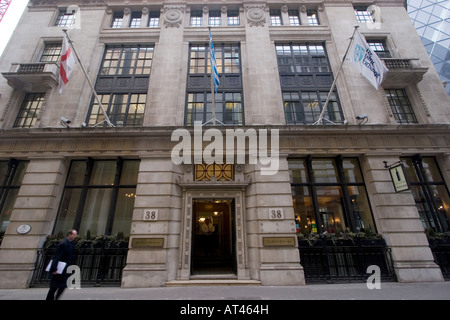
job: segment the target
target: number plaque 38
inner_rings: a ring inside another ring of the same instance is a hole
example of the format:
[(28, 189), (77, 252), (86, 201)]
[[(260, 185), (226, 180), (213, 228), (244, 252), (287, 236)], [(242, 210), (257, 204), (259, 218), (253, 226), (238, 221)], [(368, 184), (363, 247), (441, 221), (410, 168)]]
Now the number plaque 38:
[(284, 219), (284, 213), (282, 208), (270, 208), (269, 211), (269, 219)]
[(145, 209), (144, 211), (143, 220), (146, 221), (157, 221), (158, 219), (158, 209)]

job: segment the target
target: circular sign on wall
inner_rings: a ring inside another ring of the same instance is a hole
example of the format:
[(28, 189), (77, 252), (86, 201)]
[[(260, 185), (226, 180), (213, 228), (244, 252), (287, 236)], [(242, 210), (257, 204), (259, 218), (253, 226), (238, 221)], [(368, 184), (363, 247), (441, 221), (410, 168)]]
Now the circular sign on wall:
[(31, 226), (27, 224), (24, 224), (17, 227), (17, 232), (20, 234), (24, 234), (28, 233), (31, 229)]

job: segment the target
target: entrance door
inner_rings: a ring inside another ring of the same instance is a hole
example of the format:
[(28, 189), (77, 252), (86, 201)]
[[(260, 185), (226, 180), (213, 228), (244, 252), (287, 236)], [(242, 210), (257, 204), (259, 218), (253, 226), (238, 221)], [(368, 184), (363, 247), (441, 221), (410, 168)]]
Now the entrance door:
[(235, 244), (234, 215), (234, 200), (228, 199), (202, 199), (200, 200), (193, 200), (193, 219), (192, 234), (193, 244), (192, 248), (191, 275), (223, 274), (236, 274), (235, 252), (234, 248)]

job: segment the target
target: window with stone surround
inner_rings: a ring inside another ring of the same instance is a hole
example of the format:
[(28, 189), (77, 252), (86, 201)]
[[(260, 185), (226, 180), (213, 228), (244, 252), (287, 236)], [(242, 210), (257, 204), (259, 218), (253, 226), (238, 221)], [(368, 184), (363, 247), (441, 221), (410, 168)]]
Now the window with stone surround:
[(62, 48), (62, 44), (63, 43), (60, 42), (56, 43), (46, 43), (42, 54), (40, 60), (40, 62), (59, 62)]
[(100, 75), (149, 75), (151, 70), (154, 49), (154, 45), (114, 45), (110, 46), (107, 46), (100, 71)]
[[(243, 100), (240, 92), (217, 92), (215, 95), (215, 101), (214, 105), (215, 109), (215, 116), (217, 120), (225, 124), (242, 125), (244, 121), (243, 116)], [(204, 92), (188, 92), (186, 112), (186, 117), (185, 121), (186, 125), (194, 125), (195, 120), (204, 123), (208, 122), (211, 126), (212, 112), (212, 95), (210, 91)]]
[(307, 235), (313, 233), (321, 234), (325, 231), (329, 233), (338, 233), (343, 231), (347, 228), (354, 232), (370, 232), (377, 233), (371, 210), (361, 169), (357, 158), (344, 158), (339, 156), (335, 158), (312, 158), (314, 157), (288, 159), (288, 165), (290, 174), (293, 203), (297, 228), (301, 233)]
[(44, 101), (45, 97), (45, 93), (27, 93), (23, 101), (13, 127), (16, 128), (30, 128), (34, 127), (38, 119), (38, 115), (40, 114)]
[[(97, 79), (96, 87), (96, 91), (100, 99), (101, 104), (111, 121), (116, 126), (141, 126), (143, 123), (149, 81), (153, 59), (154, 45), (113, 45), (106, 47), (104, 56)], [(90, 126), (106, 125), (102, 108), (96, 99), (93, 96), (86, 120), (86, 123)]]
[(402, 157), (401, 159), (404, 166), (407, 180), (412, 191), (422, 224), (425, 230), (439, 232), (446, 232), (450, 231), (450, 195), (435, 157), (417, 155), (412, 157)]
[(67, 12), (67, 8), (61, 8), (59, 10), (57, 18), (55, 22), (55, 26), (62, 27), (67, 27), (72, 26), (75, 22), (75, 13), (73, 12)]
[[(311, 91), (304, 90), (300, 91), (293, 91), (289, 92), (285, 91), (283, 93), (283, 99), (285, 116), (287, 124), (309, 124), (314, 123), (319, 120), (320, 114), (327, 99), (328, 92), (324, 91)], [(326, 113), (327, 115), (327, 120), (334, 122), (342, 122), (342, 114), (335, 93), (332, 93), (329, 100)]]
[(203, 18), (203, 14), (202, 10), (192, 10), (190, 16), (190, 26), (193, 27), (200, 27), (202, 26)]
[(308, 9), (307, 12), (308, 25), (313, 26), (317, 26), (320, 24), (319, 22), (317, 10), (312, 9)]
[[(137, 126), (142, 126), (143, 122), (147, 94), (127, 93), (116, 94), (103, 94), (99, 95), (102, 106), (105, 110), (111, 122), (117, 127), (121, 127), (126, 126), (130, 127)], [(92, 105), (88, 122), (89, 127), (101, 123), (104, 119), (104, 115), (97, 100), (95, 99)]]
[(391, 55), (384, 39), (366, 39), (367, 42), (371, 49), (376, 53), (379, 58), (391, 58)]
[(124, 15), (123, 11), (119, 12), (114, 12), (112, 21), (111, 26), (111, 28), (121, 28), (123, 21), (123, 15)]
[[(333, 79), (329, 63), (324, 44), (320, 43), (276, 43), (275, 48), (277, 57), (286, 123), (289, 124), (313, 124), (318, 121), (325, 104)], [(320, 124), (343, 123), (343, 116), (338, 96), (336, 91), (332, 92), (324, 114), (324, 118)]]
[(119, 232), (128, 237), (130, 231), (136, 193), (137, 180), (140, 160), (130, 160), (121, 158), (108, 160), (96, 160), (90, 158), (86, 160), (73, 160), (70, 166), (53, 234), (65, 233), (72, 228), (77, 229), (81, 237), (89, 233), (93, 236), (106, 235), (116, 236)]
[(151, 28), (157, 28), (159, 27), (160, 17), (160, 11), (150, 11), (149, 13), (149, 17), (148, 26)]
[(406, 93), (406, 90), (402, 89), (386, 89), (385, 94), (388, 101), (392, 110), (394, 117), (398, 123), (405, 124), (418, 123), (417, 119), (415, 115), (411, 104)]
[(141, 23), (142, 16), (142, 12), (138, 11), (140, 12), (133, 12), (131, 15), (130, 23), (129, 27), (132, 28), (139, 28)]
[(291, 26), (300, 26), (300, 20), (299, 11), (294, 9), (289, 9), (288, 12), (289, 22)]
[(367, 22), (371, 23), (376, 21), (375, 20), (373, 17), (372, 13), (368, 10), (368, 6), (355, 6), (354, 9), (355, 14), (358, 22), (363, 23), (367, 23)]
[(221, 11), (219, 10), (210, 10), (209, 13), (208, 22), (210, 23), (207, 25), (212, 26), (220, 26), (221, 24)]
[[(216, 119), (226, 124), (243, 125), (244, 121), (243, 102), (243, 93), (240, 54), (240, 48), (239, 44), (222, 43), (220, 44), (214, 44), (217, 67), (220, 79), (220, 84), (216, 93), (214, 103)], [(209, 50), (209, 44), (190, 44), (189, 57), (187, 93), (185, 120), (185, 125), (194, 125), (194, 121), (201, 121), (205, 123), (211, 124), (212, 114), (211, 73)]]
[(0, 161), (0, 242), (9, 223), (19, 191), (27, 167), (28, 161), (20, 161), (15, 159), (11, 159), (8, 161)]
[(227, 10), (227, 18), (228, 26), (239, 26), (240, 24), (239, 14), (239, 10)]
[(270, 25), (273, 26), (281, 26), (282, 24), (281, 10), (277, 9), (271, 9), (269, 10), (270, 20)]

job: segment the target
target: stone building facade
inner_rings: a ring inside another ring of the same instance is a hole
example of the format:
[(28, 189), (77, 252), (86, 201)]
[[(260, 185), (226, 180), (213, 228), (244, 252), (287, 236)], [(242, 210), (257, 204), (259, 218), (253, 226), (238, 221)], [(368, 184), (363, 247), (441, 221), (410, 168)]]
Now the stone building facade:
[[(298, 233), (316, 234), (364, 230), (381, 234), (391, 251), (398, 282), (443, 281), (442, 272), (434, 260), (424, 231), (449, 232), (450, 138), (450, 100), (406, 12), (403, 1), (392, 0), (364, 1), (295, 0), (253, 1), (64, 1), (31, 1), (0, 61), (0, 172), (2, 176), (0, 212), (3, 233), (0, 251), (0, 288), (23, 288), (29, 285), (37, 254), (47, 237), (76, 227), (81, 235), (123, 235), (130, 238), (126, 265), (121, 280), (122, 287), (149, 287), (209, 278), (211, 271), (222, 278), (265, 285), (305, 285), (305, 278), (297, 244)], [(262, 174), (269, 163), (260, 155), (251, 163), (252, 147), (249, 136), (245, 163), (228, 159), (224, 165), (173, 161), (173, 149), (181, 141), (173, 138), (175, 131), (192, 137), (192, 160), (212, 146), (205, 133), (224, 137), (240, 129), (247, 135), (256, 134), (259, 152), (264, 140), (278, 152), (277, 174)], [(355, 25), (390, 70), (378, 91), (346, 60), (338, 73)], [(64, 27), (114, 127), (109, 127), (78, 61), (62, 94), (58, 94), (58, 72)], [(212, 114), (208, 25), (214, 41), (220, 84), (213, 100), (217, 124), (211, 127)], [(402, 161), (411, 189), (396, 193), (387, 166)], [(206, 218), (214, 220), (215, 236), (211, 239), (200, 231)], [(221, 261), (218, 269), (207, 257), (209, 248), (203, 241), (215, 246), (212, 256)], [(335, 78), (337, 87), (332, 92), (322, 120), (320, 114)], [(428, 198), (424, 199), (422, 189), (433, 190)], [(194, 121), (203, 122), (200, 132)], [(195, 140), (204, 147), (195, 150)]]

